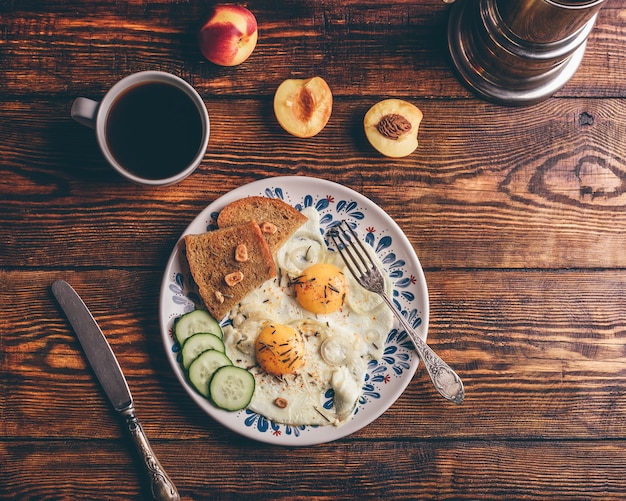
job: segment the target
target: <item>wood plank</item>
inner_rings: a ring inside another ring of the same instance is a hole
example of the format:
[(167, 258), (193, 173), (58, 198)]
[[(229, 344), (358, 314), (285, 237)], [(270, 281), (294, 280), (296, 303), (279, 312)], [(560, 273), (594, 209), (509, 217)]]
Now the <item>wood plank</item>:
[[(404, 394), (388, 412), (356, 435), (365, 439), (411, 438), (454, 439), (622, 439), (626, 434), (626, 352), (623, 341), (626, 324), (622, 312), (626, 297), (626, 271), (483, 272), (441, 271), (427, 272), (431, 304), (430, 343), (463, 377), (468, 397), (460, 407), (441, 400), (421, 366)], [(225, 433), (223, 428), (204, 415), (183, 392), (165, 357), (157, 320), (158, 292), (161, 278), (158, 273), (119, 270), (78, 272), (62, 269), (56, 271), (0, 272), (0, 283), (11, 284), (11, 294), (5, 296), (8, 307), (0, 320), (2, 371), (0, 378), (0, 433), (6, 437), (66, 438), (119, 437), (123, 432), (84, 360), (79, 344), (48, 289), (54, 278), (66, 278), (80, 292), (105, 333), (124, 370), (146, 429), (157, 439), (176, 439), (183, 429), (187, 439)], [(90, 412), (90, 418), (74, 419), (79, 402)], [(413, 423), (400, 429), (396, 423)]]
[[(417, 3), (406, 0), (402, 2), (292, 2), (287, 6), (259, 1), (249, 5), (257, 17), (260, 28), (259, 42), (251, 59), (235, 69), (218, 67), (205, 61), (197, 48), (195, 33), (208, 7), (196, 2), (93, 2), (69, 6), (61, 2), (47, 2), (45, 8), (35, 3), (4, 6), (0, 11), (2, 68), (0, 83), (4, 96), (32, 96), (32, 82), (37, 82), (37, 94), (75, 96), (81, 94), (98, 96), (114, 82), (129, 73), (147, 69), (158, 69), (175, 73), (191, 82), (205, 95), (242, 96), (271, 96), (279, 83), (286, 78), (319, 74), (325, 77), (337, 96), (409, 96), (470, 98), (471, 94), (457, 79), (450, 65), (446, 39), (449, 5), (439, 0)], [(620, 6), (607, 1), (591, 34), (583, 65), (559, 96), (624, 96), (626, 88), (622, 70), (626, 59), (626, 31)]]
[[(199, 170), (180, 184), (167, 188), (141, 188), (124, 181), (106, 165), (91, 131), (69, 120), (69, 103), (62, 100), (4, 103), (0, 108), (0, 149), (4, 171), (0, 183), (1, 213), (6, 236), (0, 243), (4, 266), (128, 266), (161, 268), (182, 231), (204, 207), (229, 190), (267, 175), (304, 175), (334, 180), (363, 193), (390, 214), (406, 233), (426, 268), (519, 268), (626, 267), (626, 234), (619, 229), (626, 225), (626, 143), (626, 104), (621, 100), (555, 99), (530, 108), (517, 109), (504, 114), (500, 107), (477, 102), (472, 115), (467, 115), (467, 104), (459, 101), (415, 101), (425, 112), (417, 153), (402, 159), (387, 159), (372, 151), (361, 130), (361, 121), (372, 100), (339, 100), (327, 128), (309, 141), (290, 137), (276, 124), (269, 102), (252, 100), (232, 102), (212, 99), (207, 102), (213, 124), (209, 150)], [(46, 252), (30, 252), (45, 242)], [(93, 252), (106, 246), (108, 252)]]
[[(289, 500), (310, 499), (328, 500), (364, 498), (381, 499), (501, 500), (506, 499), (534, 500), (557, 499), (621, 500), (626, 489), (626, 451), (622, 440), (615, 442), (576, 441), (558, 442), (442, 441), (340, 442), (312, 448), (280, 448), (214, 437), (203, 441), (170, 441), (153, 443), (156, 452), (184, 499), (279, 499)], [(108, 497), (130, 499), (147, 497), (148, 492), (137, 472), (128, 441), (20, 441), (0, 443), (4, 466), (0, 471), (0, 495), (7, 499), (47, 498), (53, 492), (56, 499), (102, 500)], [(193, 464), (181, 460), (181, 455), (194, 458)], [(288, 479), (298, 478), (297, 491)]]

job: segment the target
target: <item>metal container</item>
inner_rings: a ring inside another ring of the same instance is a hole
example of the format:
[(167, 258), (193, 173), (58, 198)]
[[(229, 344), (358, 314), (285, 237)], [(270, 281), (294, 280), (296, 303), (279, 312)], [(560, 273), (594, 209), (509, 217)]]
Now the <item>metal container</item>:
[(490, 101), (512, 106), (533, 104), (545, 100), (565, 85), (577, 70), (584, 54), (588, 36), (594, 25), (598, 11), (606, 0), (457, 0), (450, 13), (448, 29), (448, 44), (453, 63), (459, 75), (475, 93)]

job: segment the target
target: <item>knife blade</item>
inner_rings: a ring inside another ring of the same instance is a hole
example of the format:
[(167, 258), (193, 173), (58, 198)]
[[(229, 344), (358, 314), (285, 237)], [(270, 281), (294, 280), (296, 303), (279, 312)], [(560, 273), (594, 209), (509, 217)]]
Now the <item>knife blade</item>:
[(107, 340), (86, 305), (70, 284), (62, 280), (58, 280), (53, 283), (51, 288), (54, 295), (67, 317), (79, 340), (83, 350), (96, 376), (113, 407), (122, 417), (133, 441), (134, 445), (142, 459), (144, 472), (149, 476), (153, 498), (160, 500), (179, 500), (180, 496), (174, 484), (164, 470), (153, 451), (135, 413), (134, 404), (128, 385), (117, 360)]

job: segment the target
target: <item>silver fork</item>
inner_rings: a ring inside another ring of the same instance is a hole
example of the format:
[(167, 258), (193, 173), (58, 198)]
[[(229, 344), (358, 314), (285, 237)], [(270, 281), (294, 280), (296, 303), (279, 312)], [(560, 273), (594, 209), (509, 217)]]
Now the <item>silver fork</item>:
[(385, 289), (385, 282), (383, 276), (354, 231), (346, 221), (342, 221), (342, 223), (332, 228), (329, 233), (347, 267), (358, 283), (366, 289), (379, 295), (391, 309), (410, 337), (420, 358), (423, 362), (435, 387), (444, 398), (458, 404), (464, 400), (464, 388), (460, 377), (423, 341), (392, 302)]

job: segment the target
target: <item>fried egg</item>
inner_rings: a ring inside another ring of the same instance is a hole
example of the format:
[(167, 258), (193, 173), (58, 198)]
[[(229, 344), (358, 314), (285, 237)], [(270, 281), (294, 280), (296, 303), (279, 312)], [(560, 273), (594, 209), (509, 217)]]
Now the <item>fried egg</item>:
[[(338, 254), (328, 249), (320, 231), (320, 215), (314, 208), (308, 207), (301, 212), (309, 219), (276, 253), (277, 277), (264, 283), (230, 312), (228, 325), (224, 326), (224, 341), (227, 354), (234, 364), (250, 370), (255, 378), (256, 386), (249, 409), (275, 422), (294, 426), (307, 425), (341, 425), (352, 417), (362, 392), (368, 361), (382, 357), (386, 337), (393, 325), (393, 314), (377, 295), (369, 292), (356, 283)], [(387, 290), (391, 289), (391, 281), (386, 276)]]

